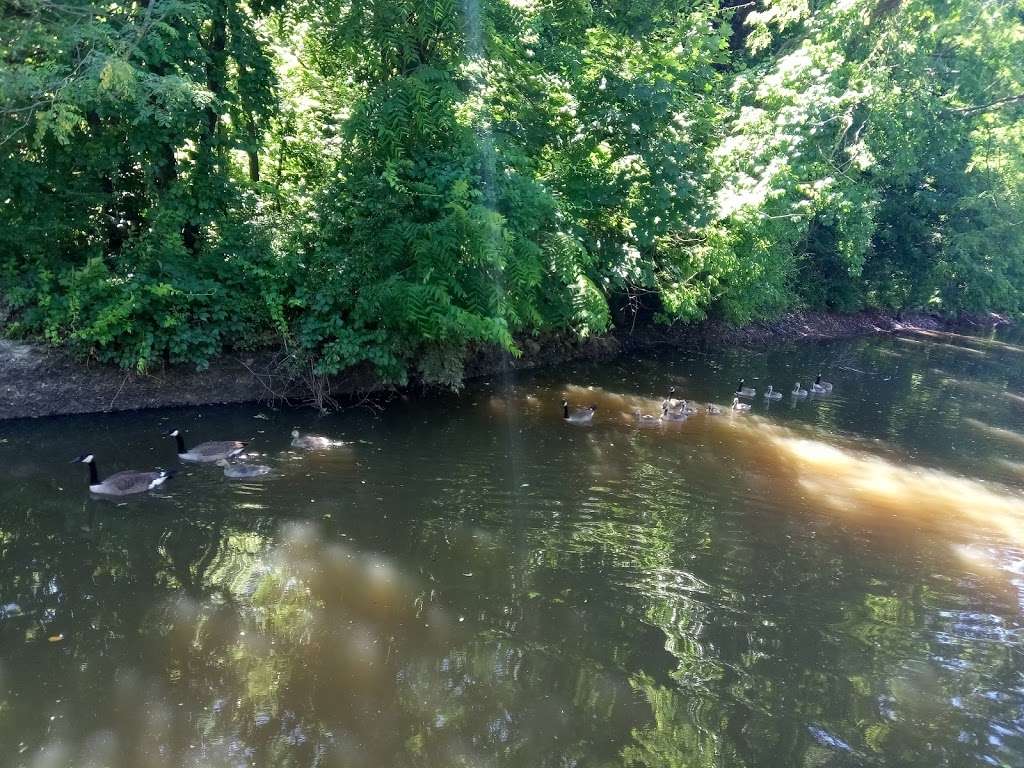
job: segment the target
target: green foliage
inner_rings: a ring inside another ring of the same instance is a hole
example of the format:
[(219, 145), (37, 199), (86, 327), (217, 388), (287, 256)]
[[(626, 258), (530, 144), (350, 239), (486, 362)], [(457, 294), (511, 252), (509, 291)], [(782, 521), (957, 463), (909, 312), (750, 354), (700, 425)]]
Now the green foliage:
[(161, 362), (204, 364), (227, 348), (259, 345), (274, 313), (266, 302), (277, 280), (252, 185), (234, 164), (232, 154), (256, 147), (274, 107), (274, 68), (253, 16), (241, 6), (214, 0), (187, 3), (169, 0), (144, 5), (90, 2), (60, 4), (35, 0), (15, 0), (0, 11), (0, 55), (7, 64), (0, 72), (0, 200), (5, 200), (0, 242), (4, 291), (19, 318), (10, 332), (38, 335), (122, 366), (144, 369)]
[[(734, 124), (718, 153), (725, 183), (720, 191), (722, 224), (746, 243), (769, 234), (771, 256), (757, 263), (770, 265), (762, 277), (782, 302), (769, 310), (796, 304), (847, 311), (869, 306), (894, 308), (927, 306), (948, 311), (1020, 310), (1023, 285), (1017, 278), (1024, 240), (1012, 222), (1021, 220), (1020, 172), (1024, 42), (1019, 2), (995, 6), (970, 1), (949, 3), (917, 0), (892, 5), (863, 1), (827, 4), (812, 12), (806, 3), (778, 2), (749, 15), (748, 69), (739, 71), (732, 90), (736, 97)], [(740, 282), (727, 289), (723, 304), (740, 318), (760, 314), (764, 285)]]
[(141, 370), (165, 363), (203, 364), (231, 349), (285, 343), (324, 376), (362, 365), (397, 383), (411, 376), (458, 387), (467, 353), (483, 344), (517, 351), (516, 338), (545, 330), (591, 335), (611, 328), (610, 306), (639, 296), (661, 322), (695, 322), (712, 315), (738, 324), (801, 306), (847, 311), (868, 307), (1021, 312), (1024, 263), (1024, 4), (963, 0), (908, 0), (904, 2), (768, 0), (754, 10), (681, 0), (593, 3), (424, 0), (260, 0), (155, 0), (151, 3), (11, 0), (0, 9), (0, 283), (14, 318), (6, 332), (70, 346), (79, 353)]

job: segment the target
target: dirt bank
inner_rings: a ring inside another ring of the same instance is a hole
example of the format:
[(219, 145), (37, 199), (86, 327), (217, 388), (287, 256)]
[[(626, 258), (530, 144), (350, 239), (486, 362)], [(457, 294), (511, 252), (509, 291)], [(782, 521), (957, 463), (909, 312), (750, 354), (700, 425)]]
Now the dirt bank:
[[(37, 345), (0, 341), (0, 419), (223, 403), (236, 403), (285, 398), (299, 403), (308, 399), (308, 382), (290, 366), (286, 355), (272, 352), (220, 359), (204, 371), (182, 368), (170, 368), (144, 375), (77, 361), (61, 351)], [(738, 329), (715, 323), (666, 327), (653, 325), (581, 341), (557, 334), (522, 340), (523, 355), (516, 359), (494, 350), (479, 350), (466, 364), (466, 377), (489, 375), (502, 369), (522, 370), (583, 359), (607, 359), (622, 353), (663, 346), (688, 347), (738, 344), (753, 346), (807, 339), (822, 340), (917, 329), (983, 328), (1007, 322), (1000, 316), (963, 317), (951, 320), (934, 315), (866, 313), (843, 315), (820, 313), (792, 313), (770, 323), (756, 323)], [(340, 398), (383, 389), (380, 383), (364, 370), (331, 380), (330, 394)]]

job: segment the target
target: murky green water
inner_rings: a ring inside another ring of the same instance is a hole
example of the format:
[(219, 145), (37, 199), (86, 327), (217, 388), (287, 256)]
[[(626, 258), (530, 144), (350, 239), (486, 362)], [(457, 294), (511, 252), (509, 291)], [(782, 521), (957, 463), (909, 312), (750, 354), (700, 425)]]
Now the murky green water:
[[(318, 766), (1019, 766), (1024, 764), (1024, 351), (1016, 342), (919, 336), (753, 351), (668, 354), (490, 382), (453, 397), (328, 416), (258, 407), (197, 409), (2, 424), (0, 433), (0, 765), (25, 767)], [(88, 497), (85, 467), (66, 463), (79, 452), (95, 452), (101, 472), (177, 465), (172, 443), (159, 434), (177, 426), (194, 439), (245, 439), (276, 476), (259, 482), (227, 481), (216, 467), (187, 467), (162, 490), (121, 504)], [(750, 415), (695, 416), (684, 423), (638, 429), (630, 415), (636, 407), (653, 413), (670, 382), (684, 397), (727, 404), (736, 378), (788, 390), (821, 367), (837, 389), (830, 397), (767, 405), (759, 396)], [(294, 453), (288, 445), (292, 425), (351, 441), (351, 446), (322, 453)], [(572, 427), (558, 419), (561, 394), (600, 407), (593, 427)]]

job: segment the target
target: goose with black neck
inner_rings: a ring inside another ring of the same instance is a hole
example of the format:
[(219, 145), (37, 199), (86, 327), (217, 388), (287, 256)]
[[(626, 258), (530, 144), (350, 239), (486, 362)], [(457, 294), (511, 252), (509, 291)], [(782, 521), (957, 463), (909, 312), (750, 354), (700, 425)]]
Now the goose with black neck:
[(125, 470), (114, 474), (100, 481), (94, 454), (84, 454), (72, 459), (70, 463), (83, 463), (89, 467), (89, 490), (94, 494), (108, 496), (127, 496), (152, 490), (160, 486), (173, 476), (176, 472), (169, 470), (139, 471), (133, 470)]
[(214, 463), (220, 460), (233, 458), (241, 454), (245, 448), (248, 442), (235, 440), (221, 441), (211, 441), (200, 443), (190, 449), (186, 448), (184, 438), (180, 430), (173, 429), (164, 434), (175, 439), (179, 459), (189, 462), (202, 463)]

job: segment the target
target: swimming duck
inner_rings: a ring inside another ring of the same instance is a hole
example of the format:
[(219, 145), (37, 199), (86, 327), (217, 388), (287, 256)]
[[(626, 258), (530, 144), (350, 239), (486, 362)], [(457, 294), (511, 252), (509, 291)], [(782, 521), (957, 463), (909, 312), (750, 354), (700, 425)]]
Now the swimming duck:
[(669, 410), (665, 404), (662, 408), (661, 420), (666, 421), (681, 422), (687, 420), (687, 415), (682, 412)]
[(731, 406), (733, 411), (746, 412), (750, 411), (752, 408), (751, 404), (741, 403), (738, 397), (734, 397), (733, 401)]
[(95, 494), (111, 496), (125, 496), (148, 491), (158, 487), (176, 473), (168, 470), (148, 471), (136, 471), (132, 470), (122, 471), (109, 476), (101, 482), (98, 475), (98, 471), (93, 454), (84, 454), (74, 459), (69, 463), (83, 463), (88, 465), (90, 473), (89, 484), (89, 490)]
[(265, 465), (238, 463), (234, 464), (225, 459), (219, 459), (215, 463), (222, 468), (226, 477), (235, 479), (259, 477), (268, 475), (272, 471), (270, 467)]
[(343, 442), (334, 440), (324, 436), (314, 435), (300, 435), (298, 428), (291, 431), (292, 442), (291, 440), (291, 447), (309, 450), (320, 450), (332, 447), (343, 445)]
[(663, 408), (667, 406), (668, 411), (678, 411), (684, 405), (686, 401), (677, 399), (674, 396), (676, 391), (674, 386), (670, 386), (669, 391), (669, 395), (663, 402)]
[(709, 415), (719, 415), (722, 413), (722, 409), (717, 405), (709, 403), (706, 407), (706, 413)]
[(563, 399), (562, 403), (563, 411), (563, 420), (572, 424), (583, 425), (591, 423), (597, 408), (596, 404), (570, 410), (567, 400)]
[(184, 461), (204, 463), (211, 463), (223, 459), (229, 459), (239, 455), (244, 451), (247, 443), (242, 441), (213, 441), (201, 443), (190, 449), (186, 449), (182, 433), (177, 429), (173, 429), (165, 434), (176, 439), (177, 453), (179, 458)]
[(802, 388), (799, 381), (795, 383), (794, 388), (790, 394), (795, 398), (804, 398), (808, 396), (808, 391)]
[[(644, 427), (648, 427), (657, 426), (659, 422), (658, 418), (650, 414), (644, 414), (638, 409), (633, 412), (634, 418), (639, 426)], [(663, 406), (663, 413), (664, 411), (664, 404)]]
[(744, 386), (745, 382), (745, 379), (740, 379), (734, 394), (737, 397), (751, 398), (756, 396), (756, 389), (751, 387)]
[(811, 391), (817, 394), (826, 394), (832, 392), (833, 386), (830, 382), (822, 381), (822, 375), (819, 373), (811, 387)]
[(772, 385), (768, 385), (767, 390), (764, 396), (766, 400), (780, 400), (783, 396), (781, 392), (774, 391)]

